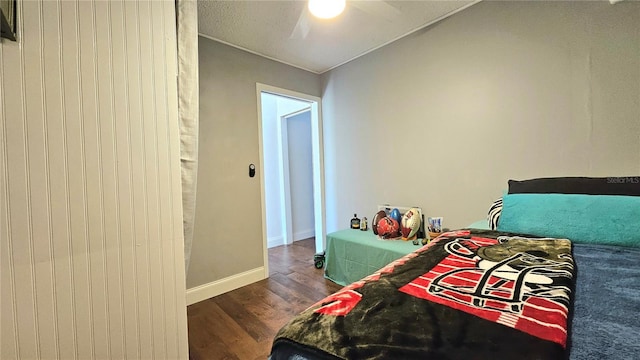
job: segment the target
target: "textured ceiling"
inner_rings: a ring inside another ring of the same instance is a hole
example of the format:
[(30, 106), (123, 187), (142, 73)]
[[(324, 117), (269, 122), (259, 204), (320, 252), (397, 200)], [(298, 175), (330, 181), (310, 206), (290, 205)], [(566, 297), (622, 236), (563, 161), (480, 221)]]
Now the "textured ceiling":
[(339, 17), (329, 20), (317, 19), (307, 13), (306, 1), (243, 1), (198, 0), (199, 33), (203, 36), (291, 65), (317, 73), (322, 73), (349, 61), (465, 8), (477, 0), (419, 1), (383, 1), (379, 0), (359, 1), (348, 1), (344, 12)]

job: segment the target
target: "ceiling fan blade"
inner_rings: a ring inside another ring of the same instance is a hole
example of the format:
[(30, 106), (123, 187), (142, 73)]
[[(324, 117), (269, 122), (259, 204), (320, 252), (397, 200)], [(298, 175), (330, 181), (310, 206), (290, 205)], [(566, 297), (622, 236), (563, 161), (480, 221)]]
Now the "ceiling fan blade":
[(302, 10), (297, 22), (289, 38), (292, 39), (305, 39), (310, 31), (311, 25), (309, 18), (307, 7), (305, 6)]
[(353, 1), (349, 1), (348, 4), (368, 14), (386, 19), (391, 21), (399, 17), (403, 13), (389, 2), (381, 0), (371, 0), (361, 1), (355, 0)]

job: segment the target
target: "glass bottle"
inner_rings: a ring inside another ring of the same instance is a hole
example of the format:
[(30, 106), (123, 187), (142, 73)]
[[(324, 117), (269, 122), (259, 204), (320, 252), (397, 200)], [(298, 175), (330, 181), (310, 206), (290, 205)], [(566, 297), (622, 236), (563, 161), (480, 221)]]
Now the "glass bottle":
[(365, 217), (364, 216), (360, 223), (360, 230), (362, 231), (366, 231), (368, 227), (367, 218)]
[(354, 217), (351, 219), (350, 226), (351, 229), (359, 229), (360, 227), (360, 220), (361, 219), (357, 218), (357, 214), (354, 213)]

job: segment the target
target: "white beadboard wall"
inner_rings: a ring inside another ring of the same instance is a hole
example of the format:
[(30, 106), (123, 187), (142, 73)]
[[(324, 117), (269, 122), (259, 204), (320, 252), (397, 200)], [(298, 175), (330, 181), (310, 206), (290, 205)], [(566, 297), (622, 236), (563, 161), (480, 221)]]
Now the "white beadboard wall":
[(0, 47), (1, 217), (1, 359), (179, 359), (188, 357), (176, 84), (176, 30), (174, 1), (62, 1), (18, 1), (19, 42), (2, 41)]

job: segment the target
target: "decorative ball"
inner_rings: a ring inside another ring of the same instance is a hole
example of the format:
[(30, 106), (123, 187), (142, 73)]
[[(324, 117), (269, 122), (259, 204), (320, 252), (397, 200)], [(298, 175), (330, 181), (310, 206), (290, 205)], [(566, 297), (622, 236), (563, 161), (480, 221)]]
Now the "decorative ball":
[(381, 219), (377, 225), (378, 235), (385, 239), (396, 238), (400, 236), (399, 229), (399, 224), (396, 220), (388, 216)]
[(395, 208), (390, 212), (389, 217), (390, 217), (395, 220), (399, 223), (401, 222), (402, 215), (398, 209), (396, 208)]
[(373, 217), (371, 226), (373, 231), (375, 235), (378, 235), (378, 231), (377, 226), (380, 220), (385, 217), (387, 216), (385, 211), (381, 210), (380, 210)]
[(420, 212), (416, 208), (412, 208), (406, 211), (401, 220), (401, 224), (400, 228), (403, 239), (411, 239), (415, 237), (420, 228), (421, 222)]

